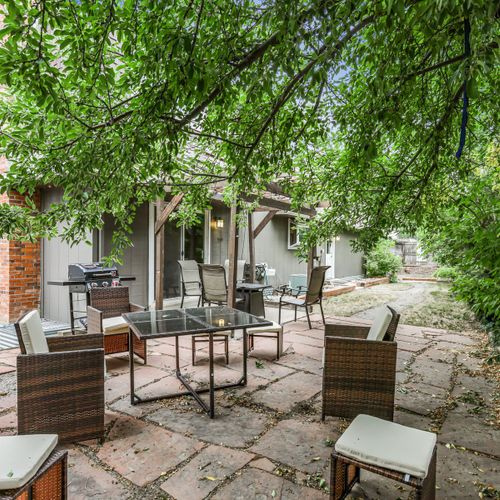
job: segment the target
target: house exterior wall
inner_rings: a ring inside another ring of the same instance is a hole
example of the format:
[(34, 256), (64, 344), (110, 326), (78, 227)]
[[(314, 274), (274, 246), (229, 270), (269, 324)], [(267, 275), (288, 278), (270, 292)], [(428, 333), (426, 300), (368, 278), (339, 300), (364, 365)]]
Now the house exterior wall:
[[(8, 323), (14, 321), (22, 314), (33, 308), (38, 308), (40, 304), (40, 241), (30, 242), (11, 241), (4, 239), (0, 239), (0, 323)], [(5, 203), (11, 205), (25, 206), (25, 197), (16, 192), (11, 192), (0, 195), (0, 203)], [(9, 162), (4, 158), (0, 158), (0, 175), (7, 171)], [(35, 194), (34, 200), (39, 207), (40, 201), (39, 194)]]
[[(68, 287), (47, 284), (48, 281), (60, 281), (68, 278), (68, 265), (75, 263), (90, 263), (93, 259), (93, 248), (84, 242), (71, 246), (59, 237), (50, 239), (44, 238), (42, 242), (42, 303), (41, 312), (44, 318), (69, 324), (70, 319), (69, 304)], [(61, 201), (63, 193), (61, 189), (43, 189), (41, 195), (41, 202), (42, 210), (47, 210), (51, 205)], [(74, 311), (83, 311), (74, 315), (77, 317), (85, 315), (86, 301), (85, 294), (73, 294)], [(58, 227), (60, 233), (64, 229), (61, 223)]]
[[(148, 229), (149, 225), (149, 208), (148, 204), (144, 204), (138, 208), (137, 215), (132, 225), (132, 232), (130, 236), (132, 240), (133, 245), (125, 250), (123, 257), (123, 264), (116, 264), (120, 275), (128, 275), (136, 277), (135, 281), (124, 282), (123, 284), (129, 287), (130, 300), (134, 303), (145, 306), (148, 305), (148, 269), (149, 233)], [(101, 258), (109, 253), (111, 249), (114, 224), (111, 217), (105, 217), (105, 224), (102, 234), (102, 251)], [(152, 275), (151, 279), (155, 279)]]
[(335, 278), (341, 278), (349, 276), (357, 276), (363, 274), (363, 254), (359, 252), (353, 252), (350, 242), (356, 239), (356, 234), (352, 233), (346, 233), (340, 235), (339, 239), (335, 240)]

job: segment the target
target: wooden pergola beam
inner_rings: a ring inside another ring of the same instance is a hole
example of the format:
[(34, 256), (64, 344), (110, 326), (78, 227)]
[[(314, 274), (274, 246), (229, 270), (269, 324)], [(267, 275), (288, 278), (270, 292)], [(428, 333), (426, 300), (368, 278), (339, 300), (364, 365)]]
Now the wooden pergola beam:
[(174, 196), (170, 201), (163, 209), (157, 218), (155, 224), (155, 233), (158, 233), (163, 226), (166, 222), (171, 214), (177, 207), (184, 197), (184, 193), (181, 193)]
[(262, 207), (285, 211), (298, 211), (300, 214), (312, 217), (316, 215), (316, 212), (313, 208), (303, 207), (297, 210), (293, 209), (290, 203), (288, 202), (267, 197), (260, 197), (253, 195), (243, 195), (242, 199), (250, 203), (256, 202)]
[(167, 222), (168, 218), (177, 207), (185, 194), (181, 193), (173, 197), (168, 203), (167, 203), (160, 199), (157, 204), (155, 228), (155, 308), (160, 311), (163, 307), (164, 275), (165, 235), (165, 223)]
[(253, 229), (253, 214), (250, 210), (248, 213), (248, 235), (249, 255), (250, 277), (250, 282), (253, 282), (255, 278), (255, 267), (256, 263), (255, 254), (255, 233)]
[(275, 210), (272, 210), (267, 213), (263, 219), (262, 219), (253, 232), (253, 239), (255, 239), (273, 218), (276, 214), (279, 211)]
[(228, 306), (234, 308), (236, 301), (236, 291), (237, 269), (238, 241), (239, 237), (237, 223), (238, 208), (236, 204), (232, 204), (230, 210), (230, 226), (229, 231), (228, 254), (229, 265), (228, 274)]

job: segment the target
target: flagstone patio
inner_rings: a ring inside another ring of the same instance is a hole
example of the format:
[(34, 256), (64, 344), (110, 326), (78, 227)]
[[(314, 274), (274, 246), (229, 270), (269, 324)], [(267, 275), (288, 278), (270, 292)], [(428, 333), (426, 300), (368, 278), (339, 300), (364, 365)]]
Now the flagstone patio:
[[(70, 447), (69, 490), (71, 499), (175, 498), (180, 499), (326, 499), (329, 480), (329, 457), (333, 444), (348, 423), (340, 419), (328, 418), (322, 423), (320, 416), (323, 330), (318, 315), (313, 315), (313, 329), (309, 330), (305, 321), (285, 325), (285, 355), (277, 362), (270, 361), (276, 344), (256, 338), (256, 348), (249, 361), (249, 382), (247, 387), (216, 393), (216, 419), (210, 420), (189, 397), (131, 406), (129, 400), (128, 357), (123, 356), (108, 357), (106, 387), (106, 434), (103, 444), (93, 440)], [(494, 380), (486, 378), (479, 361), (473, 354), (480, 339), (466, 334), (403, 325), (398, 328), (398, 362), (395, 421), (421, 429), (431, 429), (438, 432), (437, 498), (477, 498), (480, 491), (490, 485), (498, 489), (500, 474), (500, 430), (495, 425), (495, 393), (499, 390)], [(136, 383), (141, 394), (152, 395), (180, 388), (173, 372), (175, 361), (171, 341), (150, 341), (148, 366), (137, 364)], [(17, 350), (0, 351), (0, 433), (13, 435), (16, 431), (15, 404), (15, 361)], [(365, 473), (351, 498), (407, 499), (409, 490), (384, 478)], [(181, 341), (181, 368), (198, 387), (208, 382), (208, 365), (203, 346), (197, 354), (198, 364), (191, 367), (190, 338)], [(238, 336), (230, 342), (230, 364), (225, 366), (221, 355), (216, 366), (216, 382), (235, 381), (240, 374), (242, 349)], [(365, 319), (329, 317), (328, 321), (368, 324)]]

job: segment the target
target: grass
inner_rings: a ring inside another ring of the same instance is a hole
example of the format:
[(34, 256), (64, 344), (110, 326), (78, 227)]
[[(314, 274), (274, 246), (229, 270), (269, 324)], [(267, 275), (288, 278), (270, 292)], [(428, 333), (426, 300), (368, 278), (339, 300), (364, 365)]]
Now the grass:
[(444, 329), (460, 332), (471, 330), (478, 330), (480, 326), (471, 310), (465, 303), (457, 301), (452, 297), (447, 287), (441, 289), (439, 290), (434, 290), (429, 293), (429, 298), (423, 302), (410, 307), (403, 311), (401, 323), (411, 325)]
[[(395, 300), (396, 296), (390, 293), (378, 292), (372, 289), (368, 289), (364, 290), (357, 290), (340, 296), (329, 298), (324, 301), (324, 306), (325, 314), (348, 317), (360, 312)], [(372, 287), (375, 289), (378, 287)]]

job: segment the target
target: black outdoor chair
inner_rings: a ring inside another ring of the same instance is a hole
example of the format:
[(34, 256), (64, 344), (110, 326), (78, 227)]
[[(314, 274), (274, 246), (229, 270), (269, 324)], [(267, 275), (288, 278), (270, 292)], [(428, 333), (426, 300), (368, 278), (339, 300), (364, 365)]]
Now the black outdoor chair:
[(312, 270), (307, 288), (302, 286), (295, 289), (288, 287), (282, 287), (282, 294), (279, 301), (279, 317), (278, 321), (281, 325), (281, 309), (283, 304), (287, 304), (293, 306), (295, 311), (294, 321), (297, 321), (297, 307), (304, 307), (306, 312), (309, 328), (312, 328), (309, 313), (309, 307), (318, 303), (320, 307), (323, 323), (325, 325), (325, 319), (322, 305), (323, 291), (323, 287), (325, 279), (325, 273), (331, 266), (318, 266)]

